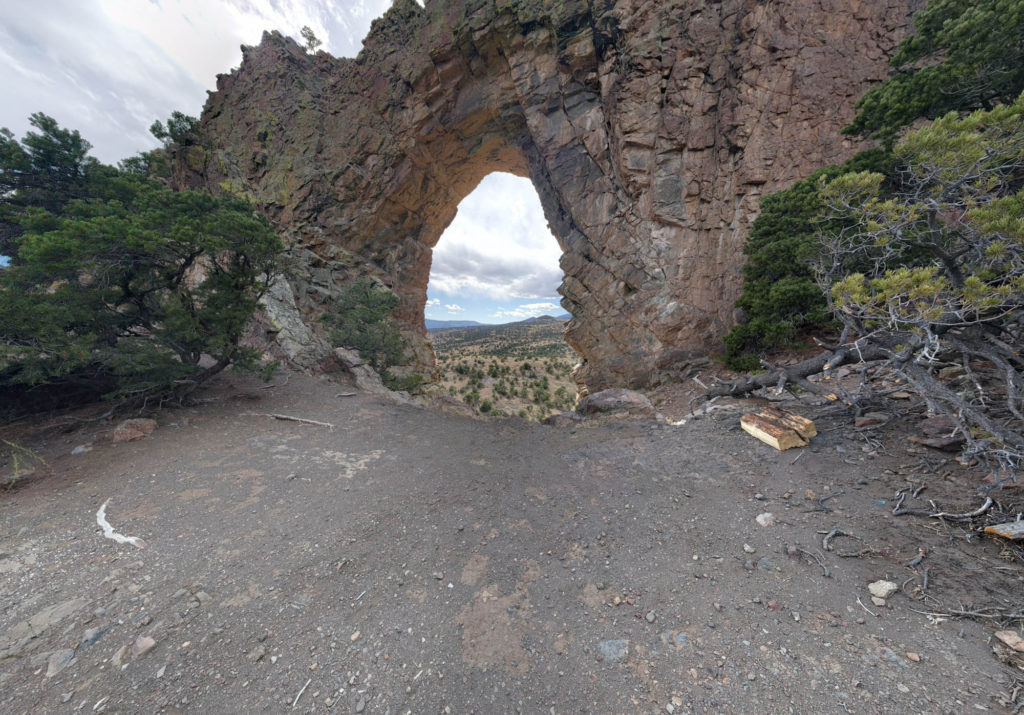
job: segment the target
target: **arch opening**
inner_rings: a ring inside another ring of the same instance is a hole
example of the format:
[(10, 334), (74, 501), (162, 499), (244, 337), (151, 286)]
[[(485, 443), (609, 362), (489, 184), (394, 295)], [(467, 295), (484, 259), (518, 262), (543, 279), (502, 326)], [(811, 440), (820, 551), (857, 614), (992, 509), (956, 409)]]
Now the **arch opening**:
[(481, 412), (539, 419), (555, 411), (572, 408), (577, 390), (571, 372), (579, 357), (563, 339), (569, 315), (561, 305), (558, 290), (565, 276), (560, 265), (562, 251), (546, 220), (537, 191), (530, 179), (499, 171), (488, 174), (458, 205), (457, 213), (434, 245), (424, 315), (428, 337), (436, 354), (437, 379), (442, 390), (477, 407)]

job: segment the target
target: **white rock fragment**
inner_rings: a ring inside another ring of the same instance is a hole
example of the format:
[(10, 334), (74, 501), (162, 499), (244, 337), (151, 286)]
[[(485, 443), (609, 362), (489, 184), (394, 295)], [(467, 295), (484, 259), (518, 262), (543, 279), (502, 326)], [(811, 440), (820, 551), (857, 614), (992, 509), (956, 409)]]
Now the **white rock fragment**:
[(757, 523), (763, 527), (768, 527), (773, 526), (778, 522), (773, 514), (769, 512), (764, 512), (766, 513), (759, 514), (756, 518)]
[(139, 548), (145, 548), (146, 544), (142, 539), (132, 536), (125, 536), (116, 532), (106, 518), (106, 507), (110, 500), (106, 500), (101, 506), (96, 515), (97, 524), (102, 528), (104, 537), (113, 540), (118, 543), (128, 543)]
[(878, 580), (868, 585), (869, 592), (875, 597), (883, 599), (887, 599), (898, 591), (899, 587), (896, 583), (886, 580)]

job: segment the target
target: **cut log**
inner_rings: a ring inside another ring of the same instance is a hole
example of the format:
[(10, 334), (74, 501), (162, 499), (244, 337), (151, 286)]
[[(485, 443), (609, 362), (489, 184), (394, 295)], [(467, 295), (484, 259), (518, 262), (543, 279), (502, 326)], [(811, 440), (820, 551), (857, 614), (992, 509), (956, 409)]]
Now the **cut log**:
[(744, 431), (761, 441), (781, 451), (796, 447), (806, 447), (809, 442), (795, 430), (777, 418), (768, 415), (755, 413), (749, 413), (742, 416), (740, 422)]
[(805, 440), (809, 440), (818, 434), (815, 426), (812, 420), (781, 409), (775, 406), (768, 406), (758, 414), (772, 419), (795, 431)]
[(1000, 536), (1007, 539), (1014, 540), (1019, 540), (1024, 539), (1024, 521), (1014, 521), (995, 525), (985, 526), (984, 533)]

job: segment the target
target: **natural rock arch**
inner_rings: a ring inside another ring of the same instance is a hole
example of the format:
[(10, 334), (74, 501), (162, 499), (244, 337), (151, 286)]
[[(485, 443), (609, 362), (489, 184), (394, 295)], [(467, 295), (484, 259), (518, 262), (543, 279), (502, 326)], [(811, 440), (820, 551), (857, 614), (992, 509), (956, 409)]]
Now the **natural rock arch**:
[(244, 192), (257, 199), (282, 229), (296, 265), (291, 286), (302, 314), (312, 317), (344, 282), (368, 274), (379, 277), (402, 298), (396, 317), (414, 346), (414, 363), (425, 372), (434, 368), (422, 321), (432, 248), (465, 196), (492, 170), (530, 177), (563, 253), (563, 305), (572, 315), (565, 338), (584, 359), (576, 379), (589, 390), (644, 383), (654, 372), (711, 349), (734, 321), (732, 306), (739, 292), (742, 245), (762, 193), (776, 190), (817, 166), (843, 159), (855, 150), (839, 133), (866, 85), (885, 76), (888, 59), (916, 0), (723, 0), (565, 0), (431, 0), (422, 8), (411, 0), (400, 0), (374, 25), (357, 60), (308, 55), (291, 39), (268, 33), (258, 47), (245, 49), (241, 68), (221, 77), (203, 112), (201, 129), (211, 150), (193, 150), (178, 163), (179, 180)]

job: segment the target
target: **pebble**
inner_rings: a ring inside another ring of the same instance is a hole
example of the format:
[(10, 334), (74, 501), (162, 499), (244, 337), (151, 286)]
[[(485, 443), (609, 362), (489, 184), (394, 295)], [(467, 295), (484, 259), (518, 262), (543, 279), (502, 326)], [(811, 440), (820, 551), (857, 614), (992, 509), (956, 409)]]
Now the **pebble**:
[(60, 649), (52, 653), (48, 659), (48, 665), (46, 673), (47, 678), (52, 677), (64, 669), (74, 660), (75, 652), (73, 649)]
[(74, 695), (74, 691), (68, 691), (62, 695), (62, 703), (68, 703)]
[(258, 662), (264, 658), (266, 654), (266, 649), (264, 645), (258, 644), (247, 656), (250, 661), (254, 663)]
[(875, 596), (872, 596), (871, 599), (872, 603), (876, 606), (883, 607), (887, 604), (886, 599)]
[(884, 599), (888, 598), (897, 592), (899, 586), (895, 583), (884, 579), (870, 583), (868, 586), (869, 591), (873, 596)]
[(776, 524), (776, 520), (775, 515), (769, 512), (764, 512), (766, 513), (759, 514), (756, 518), (757, 523), (763, 527), (768, 527), (772, 526)]
[(361, 635), (360, 631), (356, 630), (350, 637), (350, 642), (354, 642), (359, 639), (360, 635)]
[(194, 598), (201, 606), (207, 604), (212, 598), (206, 591), (200, 590), (194, 594)]
[(654, 623), (656, 619), (656, 615), (654, 611), (652, 611), (654, 610), (650, 611), (646, 614), (645, 618), (648, 623)]
[(444, 574), (441, 572), (433, 572), (432, 576), (435, 580), (439, 580), (439, 581), (444, 579)]
[(599, 645), (600, 653), (604, 659), (613, 662), (619, 661), (628, 654), (628, 641), (619, 639), (614, 639), (601, 642)]
[(355, 710), (356, 713), (361, 713), (365, 709), (366, 705), (365, 698), (360, 698), (356, 705)]
[(139, 636), (136, 640), (132, 647), (132, 653), (134, 657), (140, 657), (147, 653), (156, 645), (156, 641), (152, 638), (148, 636)]
[(766, 500), (766, 496), (764, 494), (760, 493), (756, 493), (754, 496), (755, 499), (759, 501), (764, 501)]
[(756, 549), (752, 546), (744, 542), (743, 547), (744, 552), (750, 554), (755, 553)]

